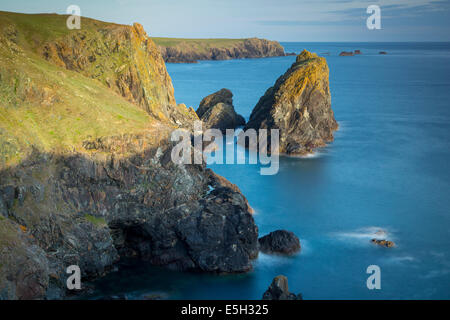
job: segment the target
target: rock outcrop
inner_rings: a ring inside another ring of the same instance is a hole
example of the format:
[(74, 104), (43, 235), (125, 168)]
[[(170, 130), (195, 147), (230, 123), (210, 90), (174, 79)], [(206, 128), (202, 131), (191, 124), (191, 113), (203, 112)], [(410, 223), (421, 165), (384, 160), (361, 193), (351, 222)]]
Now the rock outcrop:
[(348, 52), (346, 51), (344, 51), (340, 53), (339, 56), (354, 56), (354, 53), (352, 51)]
[(322, 147), (334, 139), (333, 131), (337, 130), (338, 126), (331, 108), (331, 99), (329, 87), (329, 71), (326, 59), (304, 50), (301, 54), (297, 56), (296, 61), (276, 82), (274, 86), (268, 89), (265, 94), (259, 101), (253, 110), (250, 119), (245, 128), (264, 129), (280, 129), (280, 152), (292, 155), (304, 155), (313, 152), (314, 148)]
[(372, 243), (380, 246), (390, 248), (395, 246), (395, 243), (391, 241), (382, 239), (375, 239), (375, 238), (371, 240)]
[(160, 50), (166, 63), (194, 63), (200, 60), (223, 60), (249, 58), (257, 58), (268, 57), (285, 56), (284, 48), (276, 41), (255, 38), (245, 39), (181, 39), (159, 38), (153, 38)]
[(289, 293), (288, 281), (287, 277), (283, 275), (278, 275), (280, 276), (275, 277), (272, 282), (267, 291), (263, 295), (263, 300), (303, 300), (302, 295), (300, 294)]
[(233, 104), (233, 95), (231, 91), (224, 88), (204, 98), (200, 103), (199, 107), (196, 112), (199, 118), (205, 123), (205, 127), (219, 129), (225, 132), (226, 129), (234, 129), (237, 127), (245, 125), (245, 119), (240, 115), (236, 113)]
[(272, 254), (273, 253), (278, 254), (282, 254), (291, 255), (297, 252), (301, 249), (299, 238), (292, 232), (284, 230), (278, 230), (258, 239), (261, 252)]

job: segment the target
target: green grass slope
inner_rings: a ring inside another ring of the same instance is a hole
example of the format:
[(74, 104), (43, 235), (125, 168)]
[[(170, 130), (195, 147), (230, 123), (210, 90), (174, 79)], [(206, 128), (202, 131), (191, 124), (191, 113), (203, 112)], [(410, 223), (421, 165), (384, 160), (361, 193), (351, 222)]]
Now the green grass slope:
[[(80, 148), (83, 141), (99, 137), (138, 133), (152, 125), (155, 121), (148, 113), (109, 88), (103, 83), (93, 78), (57, 65), (43, 58), (39, 51), (42, 43), (65, 36), (71, 32), (65, 25), (66, 17), (54, 15), (28, 15), (0, 12), (0, 169), (18, 162), (31, 153), (33, 147), (43, 151), (61, 152)], [(91, 27), (112, 25), (88, 19), (83, 19), (83, 26), (87, 31)]]

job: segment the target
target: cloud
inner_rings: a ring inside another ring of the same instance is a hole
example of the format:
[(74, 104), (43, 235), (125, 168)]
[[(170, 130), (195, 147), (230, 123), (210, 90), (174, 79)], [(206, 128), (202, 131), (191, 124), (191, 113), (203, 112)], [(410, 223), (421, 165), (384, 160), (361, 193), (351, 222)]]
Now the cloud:
[[(287, 5), (288, 0), (281, 2), (281, 6), (285, 5), (289, 9), (289, 13), (285, 14), (283, 19), (255, 19), (253, 22), (260, 25), (271, 26), (303, 26), (308, 25), (312, 26), (316, 25), (344, 25), (367, 18), (366, 10), (368, 6), (374, 4), (380, 6), (383, 19), (387, 19), (408, 17), (412, 17), (432, 12), (449, 11), (450, 7), (447, 1), (443, 0), (317, 0), (313, 1), (307, 0)], [(295, 18), (290, 18), (295, 15)]]

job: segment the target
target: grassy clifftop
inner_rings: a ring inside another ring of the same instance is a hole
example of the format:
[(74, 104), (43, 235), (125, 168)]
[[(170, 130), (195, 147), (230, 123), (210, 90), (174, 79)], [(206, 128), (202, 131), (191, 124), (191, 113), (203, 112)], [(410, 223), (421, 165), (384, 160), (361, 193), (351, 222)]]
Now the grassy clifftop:
[(277, 42), (264, 39), (253, 38), (243, 39), (194, 39), (172, 38), (152, 38), (154, 42), (158, 45), (166, 62), (179, 63), (187, 62), (192, 63), (198, 60), (224, 60), (242, 58), (255, 58), (277, 56), (285, 56), (284, 48)]
[(173, 94), (172, 84), (159, 51), (140, 25), (128, 26), (114, 24), (83, 18), (81, 30), (69, 30), (66, 26), (67, 16), (48, 14), (30, 15), (5, 12), (0, 12), (0, 168), (18, 162), (30, 154), (33, 148), (44, 151), (80, 149), (84, 140), (107, 136), (138, 133), (151, 127), (152, 123), (161, 122), (176, 126), (191, 116), (185, 107), (177, 106)]

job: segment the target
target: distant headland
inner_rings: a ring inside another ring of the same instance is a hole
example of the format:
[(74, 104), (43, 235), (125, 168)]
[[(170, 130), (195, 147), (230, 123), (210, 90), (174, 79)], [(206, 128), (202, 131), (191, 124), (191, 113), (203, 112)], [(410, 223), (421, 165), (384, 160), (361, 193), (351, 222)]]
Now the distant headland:
[(286, 53), (279, 42), (270, 40), (256, 38), (238, 39), (195, 39), (173, 38), (160, 38), (154, 37), (152, 39), (158, 46), (166, 63), (195, 63), (200, 60), (223, 60), (247, 58), (254, 58), (271, 57), (291, 55)]

